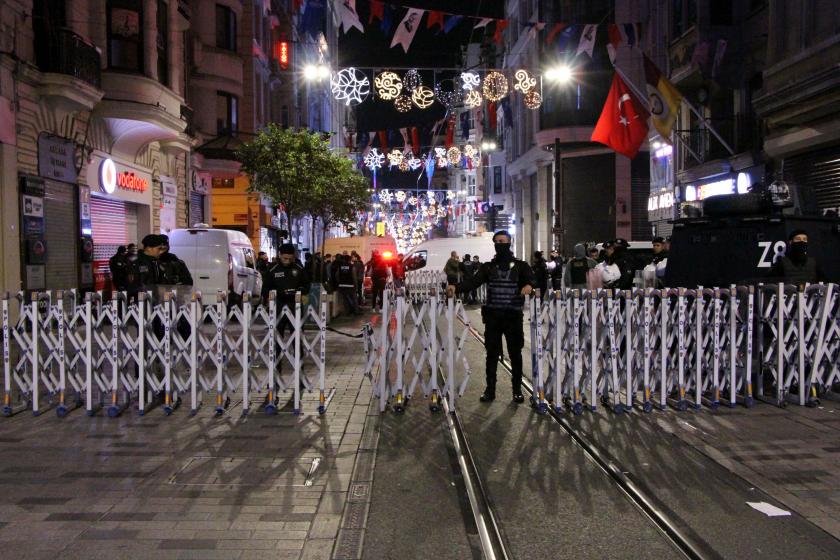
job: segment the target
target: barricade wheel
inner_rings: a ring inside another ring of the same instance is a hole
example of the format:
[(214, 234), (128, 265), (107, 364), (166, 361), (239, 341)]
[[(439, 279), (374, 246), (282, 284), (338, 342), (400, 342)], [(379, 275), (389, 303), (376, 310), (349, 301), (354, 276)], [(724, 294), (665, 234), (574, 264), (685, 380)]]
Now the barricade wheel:
[(548, 411), (548, 405), (546, 402), (542, 402), (538, 404), (537, 410), (539, 414), (546, 414)]
[(224, 408), (222, 407), (217, 407), (215, 410), (215, 416), (218, 417), (222, 416), (224, 413)]
[(583, 404), (579, 402), (577, 402), (572, 406), (572, 410), (575, 415), (581, 415), (583, 411)]
[(558, 405), (554, 406), (554, 412), (558, 414), (561, 414), (563, 411), (563, 406), (561, 405)]
[(402, 414), (404, 411), (405, 410), (403, 405), (401, 404), (395, 404), (394, 407), (394, 412), (398, 414)]
[(13, 412), (13, 411), (12, 407), (8, 406), (4, 406), (3, 409), (3, 416), (8, 417), (12, 416)]
[(754, 398), (750, 396), (746, 397), (745, 396), (744, 403), (747, 408), (752, 408), (755, 404)]
[(688, 410), (688, 402), (684, 400), (680, 400), (677, 404), (677, 409), (680, 411), (684, 411)]
[(643, 403), (642, 408), (644, 412), (648, 413), (652, 412), (653, 408), (653, 403), (649, 401), (647, 401)]
[(57, 417), (62, 418), (63, 418), (68, 414), (68, 410), (66, 406), (62, 405), (59, 405), (56, 409), (56, 413)]
[(171, 415), (174, 409), (173, 408), (171, 405), (167, 405), (164, 407), (164, 411), (167, 416)]
[(617, 403), (613, 408), (614, 413), (617, 414), (622, 414), (624, 411), (624, 405), (620, 403)]
[(430, 411), (434, 413), (436, 413), (440, 411), (440, 405), (436, 403), (431, 403), (429, 406)]
[(40, 411), (38, 410), (34, 410), (33, 412), (33, 416), (38, 417), (36, 416), (40, 416)]
[(713, 411), (718, 409), (720, 404), (719, 401), (713, 401), (710, 403), (710, 407)]
[(264, 410), (266, 415), (274, 415), (277, 413), (277, 409), (275, 405), (272, 403), (266, 405)]
[(93, 417), (95, 414), (95, 410), (86, 410), (86, 415), (89, 417)]
[(327, 408), (323, 405), (319, 405), (318, 408), (318, 413), (321, 415), (325, 413), (326, 409)]
[[(112, 418), (115, 418), (119, 416), (120, 412), (120, 408), (114, 405), (113, 405), (108, 407), (107, 412), (108, 416)], [(142, 412), (141, 410), (141, 416), (142, 414), (143, 410)]]

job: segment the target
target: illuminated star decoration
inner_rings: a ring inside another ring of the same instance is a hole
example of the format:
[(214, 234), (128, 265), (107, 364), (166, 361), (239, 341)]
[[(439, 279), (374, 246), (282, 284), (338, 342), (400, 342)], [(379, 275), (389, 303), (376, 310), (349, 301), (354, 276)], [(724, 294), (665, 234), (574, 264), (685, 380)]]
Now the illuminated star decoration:
[(523, 93), (523, 94), (527, 93), (536, 86), (536, 79), (530, 75), (528, 71), (523, 69), (520, 69), (515, 72), (514, 77), (517, 83), (514, 85), (514, 89)]
[(420, 109), (427, 109), (434, 103), (434, 92), (426, 86), (420, 85), (412, 93), (411, 98), (413, 103)]
[(389, 163), (389, 167), (398, 166), (403, 162), (403, 156), (402, 152), (397, 149), (393, 149), (387, 156)]
[(379, 97), (384, 100), (394, 100), (399, 96), (403, 88), (403, 84), (399, 76), (395, 73), (390, 71), (379, 73), (374, 80), (374, 84)]
[(342, 70), (334, 74), (331, 79), (331, 89), (334, 96), (337, 101), (344, 101), (347, 106), (363, 102), (370, 92), (370, 83), (365, 74), (351, 67)]
[(493, 71), (486, 76), (483, 83), (482, 90), (486, 99), (493, 102), (498, 101), (504, 97), (508, 91), (508, 82), (504, 75), (497, 71)]
[(373, 179), (373, 186), (375, 190), (377, 186), (376, 180), (377, 169), (382, 167), (385, 158), (384, 154), (379, 153), (376, 148), (372, 148), (364, 158), (364, 164), (372, 171)]
[(400, 203), (404, 202), (406, 199), (406, 194), (404, 191), (400, 190), (395, 193), (395, 200)]
[(462, 83), (462, 89), (468, 91), (477, 90), (480, 84), (480, 78), (478, 74), (473, 72), (462, 72), (460, 76)]
[(419, 169), (423, 164), (423, 160), (422, 160), (411, 155), (408, 159), (408, 163), (409, 169), (413, 171)]
[(405, 88), (408, 92), (412, 92), (422, 84), (422, 80), (419, 71), (415, 69), (411, 69), (406, 72), (403, 78), (403, 84)]
[(438, 147), (434, 148), (438, 167), (443, 168), (447, 167), (448, 163), (447, 157), (447, 153), (445, 148)]
[(482, 97), (478, 90), (469, 91), (464, 100), (464, 104), (466, 108), (470, 109), (480, 107), (482, 102)]
[(394, 106), (398, 112), (405, 113), (411, 110), (412, 106), (412, 102), (410, 97), (406, 95), (399, 95), (394, 101)]
[(449, 110), (453, 109), (461, 100), (460, 92), (456, 90), (448, 91), (450, 90), (444, 90), (441, 83), (436, 83), (434, 87), (434, 93), (437, 100)]

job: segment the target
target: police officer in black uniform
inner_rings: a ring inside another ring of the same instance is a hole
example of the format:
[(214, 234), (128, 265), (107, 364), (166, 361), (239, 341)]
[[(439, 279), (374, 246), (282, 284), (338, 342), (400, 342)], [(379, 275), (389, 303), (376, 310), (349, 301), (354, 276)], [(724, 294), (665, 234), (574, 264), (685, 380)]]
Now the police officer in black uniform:
[(458, 285), (448, 285), (448, 296), (453, 297), (456, 292), (468, 292), (487, 282), (487, 302), (482, 308), (482, 317), (485, 324), (486, 368), (486, 389), (480, 398), (481, 402), (492, 402), (495, 398), (497, 365), (502, 351), (502, 335), (506, 340), (513, 373), (512, 382), (513, 401), (520, 404), (524, 400), (521, 390), (523, 365), (521, 352), (524, 345), (523, 314), (524, 296), (532, 293), (535, 282), (533, 271), (527, 263), (514, 257), (511, 250), (511, 235), (505, 230), (497, 232), (493, 237), (496, 255), (492, 261), (482, 264), (472, 277), (464, 280)]
[[(289, 243), (281, 245), (279, 262), (272, 264), (263, 274), (263, 280), (262, 297), (264, 302), (268, 303), (271, 290), (277, 292), (278, 317), (281, 317), (282, 306), (287, 306), (293, 311), (295, 304), (295, 293), (299, 291), (305, 294), (309, 294), (310, 282), (302, 266), (295, 262), (295, 250), (294, 245)], [(286, 326), (292, 327), (285, 317), (280, 320), (278, 328), (282, 337), (285, 333)]]
[(163, 250), (158, 260), (160, 264), (163, 276), (161, 284), (189, 286), (193, 286), (193, 280), (185, 262), (169, 251), (169, 240), (167, 235), (160, 234)]
[(349, 255), (338, 255), (332, 268), (333, 276), (333, 285), (337, 287), (349, 314), (357, 315), (360, 314), (357, 301), (357, 294), (358, 280), (354, 266)]

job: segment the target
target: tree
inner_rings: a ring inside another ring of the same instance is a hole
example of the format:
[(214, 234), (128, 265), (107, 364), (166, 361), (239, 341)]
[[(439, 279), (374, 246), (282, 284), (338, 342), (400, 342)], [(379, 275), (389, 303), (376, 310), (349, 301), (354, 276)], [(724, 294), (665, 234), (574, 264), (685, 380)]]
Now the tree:
[(291, 226), (293, 218), (308, 215), (314, 220), (320, 218), (324, 231), (332, 224), (353, 220), (356, 212), (366, 205), (369, 197), (367, 179), (353, 169), (352, 161), (330, 151), (329, 144), (320, 133), (285, 129), (271, 123), (252, 140), (242, 145), (237, 151), (237, 156), (242, 163), (241, 170), (249, 176), (250, 182), (249, 190), (268, 196), (276, 203), (283, 203)]

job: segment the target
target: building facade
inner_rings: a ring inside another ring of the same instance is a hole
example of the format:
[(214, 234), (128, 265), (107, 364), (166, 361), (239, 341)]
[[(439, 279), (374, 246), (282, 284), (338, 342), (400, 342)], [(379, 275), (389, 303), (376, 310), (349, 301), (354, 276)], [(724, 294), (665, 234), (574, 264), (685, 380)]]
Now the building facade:
[(191, 112), (185, 103), (184, 47), (183, 34), (189, 23), (189, 11), (174, 0), (111, 0), (102, 3), (74, 2), (10, 2), (2, 12), (3, 52), (2, 130), (3, 270), (3, 289), (88, 289), (108, 287), (107, 261), (119, 245), (135, 242), (151, 232), (164, 232), (186, 225), (188, 206), (188, 167), (191, 139), (187, 131)]

